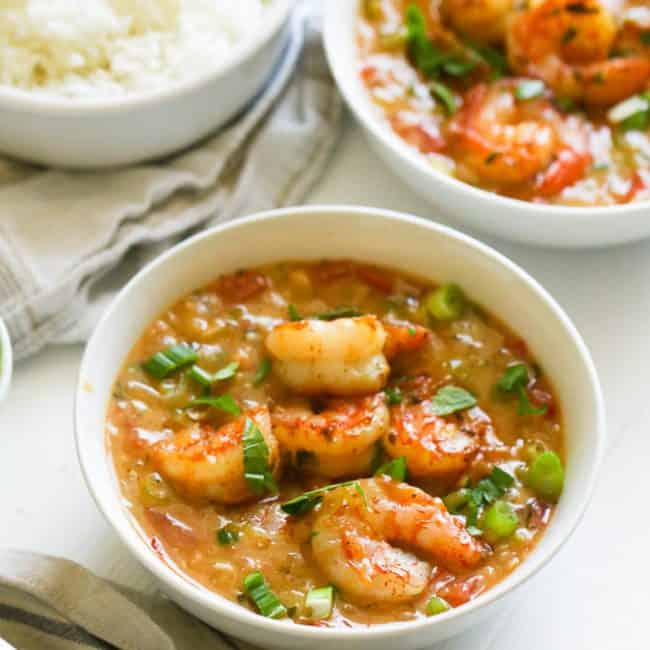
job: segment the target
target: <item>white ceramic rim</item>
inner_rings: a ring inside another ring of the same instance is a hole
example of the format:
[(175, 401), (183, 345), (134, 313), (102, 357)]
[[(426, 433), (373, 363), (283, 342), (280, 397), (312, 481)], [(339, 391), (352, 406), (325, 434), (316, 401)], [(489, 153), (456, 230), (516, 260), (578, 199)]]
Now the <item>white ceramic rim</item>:
[[(460, 617), (487, 606), (511, 591), (518, 588), (550, 561), (570, 537), (582, 518), (591, 498), (605, 450), (605, 407), (599, 380), (589, 351), (570, 319), (545, 289), (525, 271), (500, 253), (475, 239), (446, 226), (414, 216), (382, 209), (340, 205), (316, 205), (304, 207), (286, 208), (258, 213), (217, 226), (196, 235), (177, 245), (151, 262), (134, 276), (118, 294), (101, 319), (96, 331), (111, 319), (118, 303), (135, 288), (143, 276), (166, 264), (167, 260), (202, 240), (249, 223), (298, 214), (308, 219), (324, 212), (336, 213), (374, 215), (407, 223), (428, 229), (455, 240), (496, 262), (521, 281), (550, 309), (562, 325), (578, 352), (588, 374), (591, 389), (597, 409), (596, 420), (598, 427), (594, 432), (595, 458), (583, 497), (563, 535), (543, 554), (531, 554), (517, 570), (508, 576), (509, 584), (501, 582), (468, 603), (437, 616), (413, 621), (380, 624), (366, 629), (333, 629), (296, 625), (263, 617), (216, 594), (182, 576), (161, 560), (149, 549), (124, 511), (114, 512), (104, 503), (93, 487), (93, 478), (85, 468), (92, 465), (92, 453), (88, 450), (81, 431), (79, 405), (84, 399), (84, 389), (81, 378), (88, 375), (86, 368), (94, 362), (86, 352), (81, 363), (74, 407), (75, 442), (82, 472), (89, 490), (99, 509), (133, 555), (162, 583), (169, 584), (186, 599), (198, 603), (201, 607), (215, 611), (222, 617), (234, 619), (241, 624), (252, 626), (271, 634), (282, 626), (282, 634), (307, 641), (332, 640), (349, 641), (390, 636), (400, 631), (423, 628)], [(94, 333), (88, 344), (89, 349), (94, 341)]]
[(175, 81), (161, 88), (148, 91), (134, 92), (114, 97), (98, 98), (68, 98), (36, 94), (26, 90), (4, 86), (0, 86), (0, 106), (32, 113), (74, 115), (122, 111), (153, 104), (184, 94), (213, 81), (225, 75), (264, 47), (268, 42), (281, 28), (296, 4), (298, 0), (273, 0), (273, 4), (269, 9), (269, 13), (257, 32), (244, 39), (234, 47), (229, 56), (214, 65), (212, 69), (185, 80)]
[(649, 200), (613, 206), (580, 206), (539, 204), (507, 197), (479, 188), (435, 169), (432, 165), (427, 164), (423, 156), (411, 147), (389, 128), (380, 119), (371, 109), (371, 100), (357, 101), (360, 90), (367, 96), (367, 91), (360, 80), (357, 65), (338, 65), (341, 57), (337, 54), (342, 12), (348, 11), (357, 13), (360, 0), (353, 2), (349, 0), (329, 0), (325, 3), (324, 38), (326, 54), (330, 68), (340, 91), (346, 103), (356, 118), (382, 145), (398, 154), (407, 165), (429, 176), (433, 182), (448, 186), (451, 190), (465, 192), (474, 198), (494, 204), (495, 209), (502, 206), (518, 211), (521, 217), (543, 218), (547, 213), (570, 213), (570, 217), (587, 222), (595, 218), (619, 217), (648, 208), (650, 204)]
[(0, 403), (5, 398), (8, 391), (12, 375), (13, 361), (13, 354), (9, 334), (4, 322), (0, 318), (0, 347), (1, 351), (0, 368)]

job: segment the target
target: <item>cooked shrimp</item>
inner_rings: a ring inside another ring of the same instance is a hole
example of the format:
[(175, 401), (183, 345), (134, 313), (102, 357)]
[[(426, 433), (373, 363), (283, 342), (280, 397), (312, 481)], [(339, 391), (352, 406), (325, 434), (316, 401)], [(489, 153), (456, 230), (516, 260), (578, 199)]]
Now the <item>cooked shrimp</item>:
[(386, 339), (383, 350), (386, 357), (389, 360), (401, 354), (418, 350), (431, 340), (431, 331), (425, 327), (411, 323), (407, 321), (384, 321), (383, 325), (386, 332)]
[(350, 598), (363, 602), (396, 603), (413, 599), (426, 589), (431, 568), (428, 562), (394, 545), (405, 546), (428, 560), (441, 564), (451, 570), (466, 570), (474, 567), (481, 561), (485, 550), (483, 544), (468, 533), (460, 519), (449, 514), (441, 500), (426, 493), (418, 488), (386, 479), (359, 480), (360, 491), (353, 486), (338, 488), (325, 495), (318, 515), (315, 521), (312, 547), (316, 561), (325, 575)]
[(441, 5), (444, 18), (450, 23), (453, 28), (461, 34), (479, 43), (496, 44), (502, 44), (505, 39), (507, 22), (514, 5), (514, 0), (443, 0)]
[(467, 94), (464, 106), (450, 124), (451, 147), (456, 150), (458, 160), (483, 180), (500, 185), (518, 185), (533, 178), (548, 167), (561, 147), (556, 124), (559, 116), (552, 106), (548, 98), (542, 97), (519, 103), (513, 94), (518, 83), (514, 80), (503, 80), (490, 85), (478, 84)]
[(615, 53), (618, 36), (616, 23), (613, 17), (598, 0), (544, 0), (539, 3), (516, 14), (510, 23), (507, 35), (507, 52), (510, 65), (515, 72), (540, 78), (559, 96), (585, 102), (589, 105), (608, 106), (646, 88), (650, 79), (650, 58), (646, 52), (627, 52), (621, 57), (609, 58)]
[(360, 399), (330, 400), (323, 412), (315, 413), (304, 407), (284, 407), (275, 409), (272, 414), (273, 431), (283, 449), (298, 457), (301, 452), (306, 453), (307, 462), (303, 468), (325, 477), (332, 478), (363, 475), (368, 473), (373, 460), (375, 444), (388, 429), (389, 414), (382, 395), (376, 395)]
[(355, 318), (343, 318), (329, 322), (314, 320), (284, 323), (274, 328), (266, 340), (266, 346), (274, 360), (274, 369), (290, 389), (301, 394), (315, 394), (322, 393), (345, 396), (371, 393), (380, 390), (385, 384), (390, 369), (382, 350), (386, 339), (386, 333), (380, 321), (373, 314)]
[(150, 458), (157, 471), (179, 492), (193, 499), (204, 499), (227, 504), (241, 503), (254, 498), (254, 494), (249, 488), (244, 476), (243, 451), (242, 439), (247, 420), (251, 420), (257, 425), (265, 440), (269, 453), (269, 464), (275, 475), (279, 472), (279, 450), (277, 441), (272, 434), (270, 416), (267, 407), (260, 407), (217, 429), (207, 425), (198, 425), (178, 432), (171, 438), (159, 442), (153, 447)]

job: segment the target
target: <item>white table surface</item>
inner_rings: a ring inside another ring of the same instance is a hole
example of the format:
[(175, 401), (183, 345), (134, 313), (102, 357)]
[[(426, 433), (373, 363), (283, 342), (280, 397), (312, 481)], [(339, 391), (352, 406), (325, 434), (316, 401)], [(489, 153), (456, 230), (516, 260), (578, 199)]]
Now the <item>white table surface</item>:
[[(648, 468), (650, 461), (650, 345), (647, 339), (650, 321), (650, 242), (600, 251), (580, 252), (544, 251), (498, 241), (486, 240), (532, 273), (556, 297), (580, 329), (596, 361), (607, 400), (609, 431), (609, 450), (593, 502), (579, 529), (555, 560), (531, 582), (511, 615), (489, 647), (501, 650), (642, 650), (650, 647), (646, 616), (650, 614), (650, 520)], [(61, 555), (79, 561), (100, 574), (136, 586), (150, 586), (150, 577), (130, 558), (95, 508), (81, 477), (74, 448), (72, 428), (73, 391), (82, 351), (81, 346), (54, 347), (17, 366), (9, 399), (0, 408), (0, 545)], [(348, 123), (328, 173), (311, 195), (308, 202), (370, 204), (439, 219), (435, 211), (412, 194), (370, 152), (357, 127)]]

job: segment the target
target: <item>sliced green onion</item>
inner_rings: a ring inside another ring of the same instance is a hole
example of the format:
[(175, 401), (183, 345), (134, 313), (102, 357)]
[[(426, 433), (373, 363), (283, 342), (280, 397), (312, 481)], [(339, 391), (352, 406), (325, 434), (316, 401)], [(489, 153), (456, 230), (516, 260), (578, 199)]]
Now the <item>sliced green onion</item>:
[(302, 320), (302, 318), (294, 304), (289, 304), (287, 310), (288, 308), (288, 312), (289, 320), (292, 321), (298, 321)]
[(431, 401), (431, 407), (434, 414), (442, 416), (446, 415), (475, 406), (477, 402), (475, 397), (467, 391), (456, 386), (448, 385), (438, 390)]
[(212, 379), (212, 375), (197, 365), (193, 365), (190, 369), (188, 373), (189, 376), (203, 387), (207, 389), (211, 388), (213, 377)]
[(193, 365), (188, 374), (196, 381), (205, 388), (210, 388), (215, 383), (219, 381), (223, 381), (231, 378), (235, 376), (239, 368), (239, 362), (232, 362), (215, 373), (211, 374), (206, 371), (198, 365)]
[(506, 501), (501, 501), (497, 500), (485, 512), (481, 523), (481, 527), (486, 534), (488, 541), (496, 541), (510, 537), (516, 530), (519, 526), (519, 520), (511, 504)]
[(466, 488), (464, 488), (448, 494), (442, 499), (448, 511), (453, 514), (459, 514), (468, 502), (470, 490)]
[(207, 406), (218, 409), (233, 415), (241, 415), (241, 409), (233, 397), (228, 394), (224, 394), (216, 397), (203, 397), (190, 401), (185, 408), (191, 408), (201, 406)]
[(455, 96), (449, 87), (442, 83), (434, 81), (430, 83), (430, 89), (433, 96), (441, 101), (447, 113), (451, 115), (457, 111), (457, 104)]
[(316, 315), (317, 319), (326, 321), (330, 321), (342, 318), (349, 318), (358, 317), (362, 315), (358, 309), (351, 307), (341, 307), (336, 309), (321, 313)]
[(406, 481), (407, 465), (405, 456), (400, 457), (392, 460), (380, 466), (374, 474), (378, 476), (386, 475), (396, 481)]
[(322, 500), (325, 493), (339, 488), (359, 485), (357, 480), (352, 480), (346, 482), (324, 486), (304, 493), (280, 505), (282, 510), (287, 513), (294, 516), (299, 516), (308, 512), (318, 505)]
[(318, 620), (324, 620), (329, 618), (332, 612), (334, 599), (334, 586), (327, 586), (325, 587), (311, 589), (306, 596), (305, 605), (310, 611), (310, 618)]
[(618, 124), (639, 113), (647, 112), (650, 108), (648, 100), (640, 95), (634, 95), (619, 103), (614, 106), (608, 111), (607, 116), (608, 121), (614, 124)]
[(255, 572), (248, 575), (244, 580), (244, 591), (253, 603), (261, 615), (270, 618), (281, 618), (287, 615), (287, 610), (273, 591), (268, 588), (264, 577), (261, 572)]
[(142, 368), (149, 374), (158, 379), (163, 379), (179, 369), (196, 361), (198, 356), (195, 350), (186, 344), (177, 344), (157, 353), (142, 364)]
[(277, 494), (278, 489), (269, 464), (269, 450), (263, 435), (259, 428), (252, 419), (246, 418), (242, 441), (243, 447), (244, 476), (250, 488), (255, 494), (260, 496), (266, 493)]
[(517, 100), (524, 101), (530, 100), (542, 96), (545, 90), (545, 86), (544, 81), (533, 79), (531, 80), (525, 80), (519, 83), (516, 88), (514, 93)]
[(252, 382), (254, 386), (259, 386), (266, 379), (270, 372), (272, 367), (272, 363), (270, 358), (267, 357), (263, 358), (258, 367)]
[(145, 500), (151, 500), (156, 503), (163, 503), (169, 499), (170, 495), (170, 489), (158, 472), (152, 472), (141, 479), (141, 488), (144, 494)]
[(524, 483), (534, 491), (539, 496), (551, 502), (556, 502), (559, 498), (563, 490), (564, 482), (564, 469), (561, 461), (558, 455), (554, 452), (550, 451), (546, 451), (535, 457), (528, 467), (523, 476)]
[(227, 546), (235, 544), (239, 539), (239, 532), (236, 527), (232, 524), (228, 524), (220, 528), (217, 532), (217, 540), (221, 546)]
[(465, 309), (466, 301), (462, 288), (454, 284), (446, 284), (431, 292), (425, 299), (425, 305), (428, 312), (435, 320), (446, 321), (458, 320)]
[(438, 615), (447, 611), (451, 609), (450, 605), (442, 598), (438, 596), (433, 596), (427, 603), (426, 607), (426, 611), (427, 615), (432, 616)]

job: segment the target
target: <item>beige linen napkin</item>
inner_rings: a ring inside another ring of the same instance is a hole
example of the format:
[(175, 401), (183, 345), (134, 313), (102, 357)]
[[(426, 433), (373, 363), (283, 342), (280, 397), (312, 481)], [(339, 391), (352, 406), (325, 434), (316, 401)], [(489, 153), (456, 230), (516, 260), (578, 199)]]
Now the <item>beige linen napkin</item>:
[(141, 265), (193, 229), (255, 211), (299, 202), (321, 173), (337, 137), (342, 104), (327, 68), (316, 18), (307, 15), (305, 5), (296, 11), (284, 55), (268, 83), (243, 114), (220, 132), (187, 151), (162, 161), (109, 172), (73, 173), (37, 168), (0, 158), (0, 316), (8, 325), (18, 358), (34, 353), (50, 341), (83, 341), (114, 291)]
[[(251, 646), (221, 634), (187, 614), (159, 593), (147, 594), (127, 589), (101, 579), (78, 565), (67, 560), (24, 552), (0, 550), (0, 639), (4, 638), (18, 650), (184, 650), (253, 650)], [(435, 650), (489, 650), (502, 623), (511, 613), (505, 613), (469, 632), (435, 646)]]

